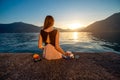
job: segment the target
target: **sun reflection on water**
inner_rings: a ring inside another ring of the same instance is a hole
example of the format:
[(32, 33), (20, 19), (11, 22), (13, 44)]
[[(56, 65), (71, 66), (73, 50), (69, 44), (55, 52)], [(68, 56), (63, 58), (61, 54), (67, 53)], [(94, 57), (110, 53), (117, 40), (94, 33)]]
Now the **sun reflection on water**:
[[(61, 41), (66, 41), (68, 44), (68, 42), (70, 43), (73, 42), (71, 43), (76, 42), (91, 42), (92, 41), (91, 34), (90, 33), (82, 32), (62, 32), (61, 31), (60, 36)], [(66, 33), (67, 33), (67, 34), (66, 35)]]
[(73, 32), (73, 35), (72, 36), (74, 40), (78, 40), (78, 32)]

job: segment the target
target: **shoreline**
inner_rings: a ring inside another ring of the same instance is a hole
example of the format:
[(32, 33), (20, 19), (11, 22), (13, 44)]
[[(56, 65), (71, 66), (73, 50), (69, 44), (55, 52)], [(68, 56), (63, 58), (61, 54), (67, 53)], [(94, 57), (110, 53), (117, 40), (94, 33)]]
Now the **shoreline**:
[[(36, 62), (33, 61), (32, 57), (33, 53), (15, 53), (17, 54), (11, 53), (0, 53), (0, 80), (119, 80), (120, 78), (120, 54), (112, 53), (113, 52), (99, 53), (90, 53), (78, 52), (74, 52), (75, 55), (79, 55), (80, 56), (79, 59), (75, 59), (65, 60), (66, 59), (55, 60), (47, 61), (49, 60), (42, 59), (42, 61)], [(41, 54), (40, 55), (41, 57)]]

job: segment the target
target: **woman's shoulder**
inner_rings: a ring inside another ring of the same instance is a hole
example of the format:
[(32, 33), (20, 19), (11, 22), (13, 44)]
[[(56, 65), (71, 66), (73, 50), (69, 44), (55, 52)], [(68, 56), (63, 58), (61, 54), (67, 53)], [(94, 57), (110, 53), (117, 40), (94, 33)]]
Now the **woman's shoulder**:
[(57, 29), (54, 30), (56, 34), (59, 34), (60, 31)]

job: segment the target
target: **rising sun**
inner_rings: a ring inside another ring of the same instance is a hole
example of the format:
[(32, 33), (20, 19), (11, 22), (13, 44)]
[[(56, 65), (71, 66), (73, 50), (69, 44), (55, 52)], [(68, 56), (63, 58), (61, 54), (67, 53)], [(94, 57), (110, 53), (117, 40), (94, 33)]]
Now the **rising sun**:
[(79, 28), (83, 28), (83, 26), (79, 23), (71, 23), (73, 24), (69, 24), (68, 27), (70, 29), (74, 30)]

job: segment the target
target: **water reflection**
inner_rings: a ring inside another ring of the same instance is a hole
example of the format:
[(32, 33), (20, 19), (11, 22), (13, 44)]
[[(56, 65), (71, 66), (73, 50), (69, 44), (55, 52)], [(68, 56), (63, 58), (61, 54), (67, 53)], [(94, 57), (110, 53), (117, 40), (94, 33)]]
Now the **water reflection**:
[(106, 42), (104, 43), (107, 43), (102, 45), (113, 49), (116, 51), (119, 51), (120, 53), (120, 38), (118, 38), (118, 37), (120, 33), (120, 32), (103, 32), (105, 33), (101, 33), (91, 34), (96, 37), (100, 40)]
[[(61, 41), (66, 41), (71, 43), (72, 41), (72, 43), (79, 42), (91, 42), (92, 40), (92, 38), (95, 38), (91, 36), (91, 33), (85, 32), (61, 32), (60, 35), (60, 39)], [(63, 43), (64, 43), (65, 42), (63, 42)]]
[(74, 40), (78, 40), (78, 32), (73, 32), (73, 36), (72, 34)]

